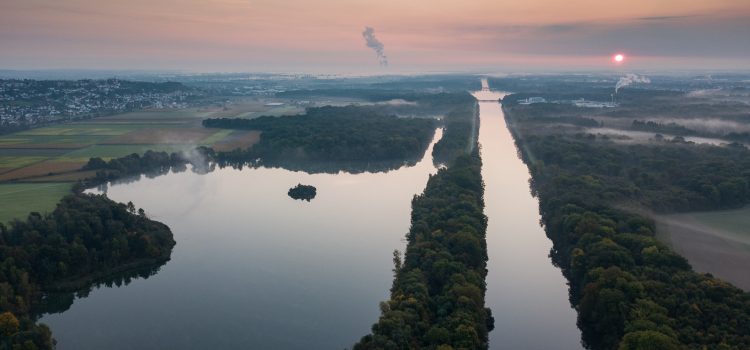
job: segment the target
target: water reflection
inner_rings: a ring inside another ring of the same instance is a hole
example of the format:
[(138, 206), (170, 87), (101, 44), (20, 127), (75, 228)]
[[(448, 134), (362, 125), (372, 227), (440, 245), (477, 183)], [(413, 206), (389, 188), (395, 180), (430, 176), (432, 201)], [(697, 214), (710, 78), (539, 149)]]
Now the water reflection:
[(47, 293), (43, 296), (41, 304), (35, 306), (32, 312), (36, 319), (48, 314), (53, 314), (65, 312), (71, 307), (76, 299), (86, 298), (92, 291), (102, 288), (109, 288), (126, 286), (138, 279), (146, 279), (157, 274), (163, 265), (165, 265), (169, 259), (168, 259), (110, 275), (97, 280), (93, 283), (82, 289), (71, 291), (63, 291)]
[(498, 349), (519, 349), (540, 350), (553, 349), (566, 350), (581, 349), (580, 332), (576, 325), (576, 312), (571, 308), (568, 298), (568, 286), (560, 270), (553, 265), (549, 256), (552, 245), (541, 226), (537, 200), (530, 194), (528, 169), (519, 157), (512, 137), (507, 128), (501, 106), (497, 101), (504, 95), (489, 91), (478, 93), (480, 101), (480, 129), (479, 138), (483, 163), (482, 175), (485, 183), (485, 213), (488, 217), (487, 243), (489, 260), (488, 267), (486, 303), (492, 310), (495, 321), (495, 328), (490, 334), (490, 347)]
[[(346, 173), (310, 173), (258, 166), (235, 168), (215, 166), (206, 175), (196, 174), (191, 166), (109, 184), (106, 189), (109, 197), (120, 202), (132, 201), (152, 218), (170, 226), (177, 242), (170, 262), (149, 278), (130, 279), (128, 287), (118, 288), (118, 283), (91, 289), (80, 300), (63, 295), (48, 309), (67, 312), (46, 314), (40, 321), (49, 324), (59, 342), (58, 349), (215, 349), (219, 348), (292, 349), (341, 349), (350, 346), (368, 331), (379, 315), (378, 302), (387, 299), (392, 280), (392, 250), (404, 248), (402, 240), (410, 225), (410, 204), (414, 195), (422, 192), (430, 174), (437, 172), (431, 158), (432, 145), (443, 135), (439, 129), (424, 157), (412, 166), (386, 172)], [(299, 183), (314, 185), (319, 192), (312, 202), (295, 201), (287, 196), (288, 189)]]

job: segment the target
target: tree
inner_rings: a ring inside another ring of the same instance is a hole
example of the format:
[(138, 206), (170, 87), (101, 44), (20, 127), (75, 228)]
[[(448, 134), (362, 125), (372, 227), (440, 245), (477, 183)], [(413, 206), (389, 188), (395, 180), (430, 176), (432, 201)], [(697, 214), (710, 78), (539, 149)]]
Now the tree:
[(6, 312), (0, 314), (0, 333), (4, 338), (9, 338), (17, 334), (20, 328), (20, 323), (18, 319), (10, 312)]
[(638, 331), (636, 332), (632, 332), (625, 335), (619, 345), (618, 350), (677, 350), (681, 348), (677, 340), (657, 331)]

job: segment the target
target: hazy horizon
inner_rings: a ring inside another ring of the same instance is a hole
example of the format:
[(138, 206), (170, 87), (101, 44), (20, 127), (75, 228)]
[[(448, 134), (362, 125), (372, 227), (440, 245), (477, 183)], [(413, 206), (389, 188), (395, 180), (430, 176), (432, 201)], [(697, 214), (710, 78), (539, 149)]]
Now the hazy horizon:
[[(576, 0), (558, 4), (535, 0), (511, 3), (483, 0), (467, 3), (440, 0), (409, 3), (331, 0), (308, 2), (302, 0), (274, 1), (223, 0), (219, 1), (165, 0), (156, 3), (143, 0), (99, 3), (92, 0), (53, 1), (49, 0), (10, 0), (3, 3), (0, 15), (0, 36), (4, 49), (0, 59), (0, 69), (19, 70), (59, 69), (126, 70), (200, 72), (278, 72), (394, 74), (414, 72), (443, 72), (623, 70), (750, 69), (750, 2), (742, 0), (669, 0), (656, 2), (644, 0), (617, 3)], [(365, 45), (362, 32), (366, 26), (372, 27), (388, 58), (389, 67), (382, 67), (373, 51)], [(621, 67), (612, 63), (611, 58), (614, 53), (624, 53), (628, 59)]]

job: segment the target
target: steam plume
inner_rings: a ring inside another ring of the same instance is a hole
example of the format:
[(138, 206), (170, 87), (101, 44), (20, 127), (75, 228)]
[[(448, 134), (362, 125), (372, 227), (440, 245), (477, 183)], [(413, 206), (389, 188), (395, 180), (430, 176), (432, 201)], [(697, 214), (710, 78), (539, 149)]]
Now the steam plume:
[(374, 33), (374, 29), (370, 27), (365, 27), (365, 30), (361, 33), (366, 42), (366, 46), (374, 50), (377, 55), (379, 62), (381, 66), (388, 66), (388, 59), (384, 52), (384, 45), (375, 37)]
[(619, 89), (630, 85), (634, 83), (641, 83), (648, 84), (651, 82), (649, 78), (645, 76), (639, 76), (635, 74), (630, 73), (625, 76), (619, 79), (616, 85), (615, 92), (616, 94)]

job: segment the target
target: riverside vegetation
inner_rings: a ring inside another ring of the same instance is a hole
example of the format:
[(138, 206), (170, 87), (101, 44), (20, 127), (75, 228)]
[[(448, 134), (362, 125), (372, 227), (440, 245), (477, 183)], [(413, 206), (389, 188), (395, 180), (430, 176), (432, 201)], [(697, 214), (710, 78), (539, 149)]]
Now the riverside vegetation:
[(384, 115), (370, 109), (353, 106), (331, 107), (311, 108), (304, 114), (291, 116), (275, 117), (266, 116), (253, 119), (207, 119), (203, 121), (204, 127), (261, 131), (260, 142), (249, 149), (239, 149), (221, 154), (217, 158), (229, 160), (248, 160), (261, 159), (264, 165), (271, 166), (309, 162), (378, 162), (395, 161), (396, 168), (408, 160), (416, 161), (424, 152), (432, 138), (436, 127), (434, 119), (402, 118), (391, 115)]
[(9, 349), (52, 349), (54, 345), (50, 330), (45, 325), (35, 324), (31, 310), (40, 305), (45, 294), (54, 291), (73, 291), (87, 286), (94, 280), (127, 269), (156, 264), (168, 260), (175, 242), (171, 232), (167, 226), (147, 218), (141, 209), (137, 214), (134, 204), (118, 204), (101, 195), (77, 194), (66, 195), (51, 214), (31, 213), (25, 221), (15, 220), (7, 226), (0, 224), (0, 309), (4, 311), (0, 315), (0, 345)]
[(696, 145), (682, 142), (626, 145), (592, 134), (555, 132), (544, 126), (546, 122), (529, 116), (541, 114), (545, 106), (517, 107), (512, 103), (519, 97), (511, 95), (506, 97), (505, 112), (520, 151), (532, 174), (532, 191), (539, 199), (542, 218), (548, 235), (554, 244), (552, 256), (570, 282), (572, 303), (578, 311), (578, 324), (582, 331), (585, 345), (592, 349), (745, 349), (750, 347), (750, 295), (726, 282), (693, 271), (687, 261), (656, 239), (654, 223), (646, 217), (626, 208), (640, 208), (659, 212), (735, 208), (749, 203), (750, 152), (742, 146), (717, 147)]
[(424, 192), (413, 199), (411, 227), (407, 236), (407, 245), (403, 260), (398, 252), (394, 252), (394, 277), (390, 299), (380, 305), (381, 315), (377, 323), (373, 325), (371, 334), (363, 337), (353, 349), (412, 349), (419, 348), (442, 349), (482, 349), (488, 347), (488, 332), (494, 327), (491, 312), (484, 306), (487, 251), (485, 239), (487, 220), (484, 214), (483, 185), (481, 174), (481, 161), (477, 146), (478, 115), (476, 101), (472, 100), (460, 105), (445, 117), (446, 132), (442, 140), (434, 146), (433, 157), (441, 162), (448, 160), (447, 166), (430, 178)]
[[(115, 180), (141, 175), (156, 176), (185, 169), (190, 162), (194, 171), (210, 171), (214, 166), (251, 164), (258, 153), (271, 160), (300, 155), (316, 161), (335, 160), (369, 160), (392, 159), (403, 165), (407, 157), (417, 158), (427, 147), (436, 127), (435, 120), (366, 114), (354, 107), (314, 109), (307, 114), (313, 118), (259, 118), (257, 122), (266, 137), (256, 149), (236, 150), (232, 152), (217, 152), (207, 147), (199, 147), (188, 153), (147, 152), (106, 160), (96, 157), (90, 158), (83, 170), (95, 173), (73, 185), (73, 194), (65, 196), (51, 214), (32, 213), (26, 221), (13, 220), (8, 227), (0, 225), (0, 342), (5, 348), (32, 349), (50, 349), (55, 347), (51, 332), (44, 324), (36, 324), (33, 309), (39, 309), (47, 293), (74, 291), (91, 285), (121, 271), (162, 264), (167, 260), (175, 243), (168, 227), (148, 218), (143, 210), (136, 210), (132, 204), (117, 204), (104, 196), (83, 194), (83, 190)], [(290, 137), (291, 144), (279, 143), (283, 137)], [(224, 123), (245, 126), (225, 119)], [(351, 147), (338, 147), (342, 142)]]

